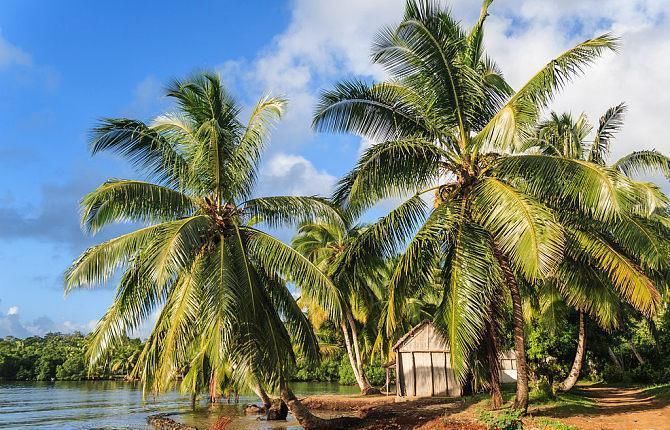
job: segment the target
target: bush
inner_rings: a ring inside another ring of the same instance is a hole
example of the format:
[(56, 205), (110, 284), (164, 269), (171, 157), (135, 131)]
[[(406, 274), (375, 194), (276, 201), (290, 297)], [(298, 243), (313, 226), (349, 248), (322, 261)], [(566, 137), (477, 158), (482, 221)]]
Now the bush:
[(621, 383), (630, 381), (630, 375), (615, 366), (607, 364), (602, 372), (603, 380), (608, 383)]
[(386, 371), (383, 367), (381, 362), (375, 361), (365, 368), (366, 375), (371, 385), (376, 386), (383, 386), (386, 381)]
[(357, 383), (356, 379), (347, 354), (343, 354), (340, 360), (339, 367), (339, 383), (346, 385), (353, 385)]
[(489, 430), (523, 430), (523, 423), (521, 419), (522, 411), (512, 409), (508, 409), (498, 412), (483, 411), (480, 413), (479, 420), (486, 425)]
[(338, 358), (328, 358), (323, 360), (317, 366), (307, 366), (300, 362), (297, 371), (292, 379), (295, 381), (308, 382), (334, 382), (339, 380), (339, 368), (340, 366)]
[(540, 378), (531, 393), (534, 402), (545, 403), (552, 400), (556, 399), (556, 394), (554, 390), (554, 386), (548, 382), (545, 378)]

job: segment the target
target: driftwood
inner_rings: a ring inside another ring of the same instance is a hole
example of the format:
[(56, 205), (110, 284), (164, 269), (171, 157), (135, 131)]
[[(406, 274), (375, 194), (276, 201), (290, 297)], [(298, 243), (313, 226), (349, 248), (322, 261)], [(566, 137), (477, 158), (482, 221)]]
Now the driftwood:
[(245, 415), (264, 414), (266, 413), (265, 408), (261, 406), (259, 406), (255, 404), (247, 404), (243, 406), (243, 407)]
[(198, 430), (198, 428), (182, 424), (168, 417), (170, 414), (161, 413), (161, 414), (152, 415), (147, 418), (147, 422), (157, 430)]

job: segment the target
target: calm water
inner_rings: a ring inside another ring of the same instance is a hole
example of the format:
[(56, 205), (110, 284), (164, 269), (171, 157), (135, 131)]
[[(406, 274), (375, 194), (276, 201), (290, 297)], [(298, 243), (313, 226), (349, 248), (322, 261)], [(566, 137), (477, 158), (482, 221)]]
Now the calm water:
[[(11, 383), (0, 382), (0, 429), (71, 429), (75, 430), (106, 429), (150, 429), (146, 422), (146, 416), (161, 412), (177, 412), (173, 419), (204, 429), (208, 428), (221, 416), (235, 417), (228, 429), (301, 429), (290, 415), (286, 423), (270, 423), (258, 420), (256, 416), (243, 416), (242, 405), (246, 403), (257, 403), (258, 399), (249, 395), (241, 396), (239, 405), (218, 404), (211, 406), (203, 401), (194, 412), (190, 410), (190, 400), (176, 392), (162, 395), (156, 399), (150, 398), (143, 399), (138, 384), (110, 381), (97, 382)], [(357, 387), (343, 386), (325, 383), (296, 383), (291, 386), (298, 396), (313, 394), (352, 394), (357, 392)]]

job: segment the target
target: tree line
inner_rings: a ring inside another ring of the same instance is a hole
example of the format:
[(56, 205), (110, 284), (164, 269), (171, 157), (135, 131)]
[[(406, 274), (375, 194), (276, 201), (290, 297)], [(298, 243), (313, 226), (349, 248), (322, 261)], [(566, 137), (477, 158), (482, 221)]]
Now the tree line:
[(143, 345), (140, 340), (127, 338), (114, 348), (110, 353), (109, 360), (103, 364), (91, 368), (87, 365), (86, 352), (88, 337), (78, 332), (73, 334), (49, 333), (42, 337), (38, 336), (33, 336), (22, 339), (9, 336), (0, 340), (0, 379), (16, 381), (92, 380), (103, 379), (128, 379), (131, 370), (135, 364)]
[[(90, 337), (78, 332), (72, 334), (50, 333), (43, 336), (33, 336), (25, 338), (18, 338), (10, 336), (0, 339), (0, 380), (11, 381), (72, 381), (95, 380), (134, 380), (132, 373), (145, 343), (138, 338), (128, 338), (113, 350), (106, 361), (91, 369), (87, 364), (86, 350)], [(316, 364), (299, 361), (290, 380), (304, 382), (335, 382), (346, 385), (356, 385), (354, 373), (341, 349), (335, 349)], [(381, 386), (384, 382), (385, 375), (380, 363), (376, 362), (371, 364), (372, 383)], [(223, 388), (240, 389), (233, 385)]]
[[(497, 356), (503, 347), (515, 349), (518, 377), (513, 407), (522, 413), (527, 410), (530, 386), (546, 383), (552, 392), (570, 390), (582, 373), (641, 377), (648, 362), (642, 353), (663, 354), (662, 313), (670, 259), (669, 200), (656, 184), (638, 179), (640, 173), (670, 174), (669, 158), (654, 150), (636, 151), (612, 162), (610, 155), (616, 132), (623, 126), (624, 104), (610, 108), (594, 126), (583, 116), (544, 113), (554, 96), (603, 54), (617, 50), (619, 39), (608, 33), (581, 42), (550, 61), (519, 88), (512, 88), (482, 43), (491, 0), (484, 0), (479, 20), (467, 29), (436, 1), (409, 1), (398, 24), (380, 30), (372, 47), (371, 62), (387, 70), (387, 81), (343, 80), (322, 93), (311, 122), (316, 132), (354, 134), (374, 141), (328, 197), (256, 196), (254, 186), (267, 137), (284, 112), (286, 99), (266, 95), (242, 119), (240, 106), (214, 72), (171, 82), (165, 92), (175, 108), (149, 122), (125, 118), (106, 118), (93, 129), (90, 145), (93, 154), (108, 151), (127, 158), (143, 179), (110, 179), (82, 199), (82, 224), (93, 234), (113, 223), (133, 221), (143, 227), (88, 249), (66, 270), (66, 292), (119, 279), (115, 299), (91, 336), (87, 356), (92, 367), (108, 362), (110, 352), (155, 311), (159, 316), (132, 372), (155, 393), (177, 386), (186, 392), (217, 397), (229, 381), (250, 387), (267, 406), (271, 395), (278, 395), (305, 428), (345, 428), (349, 424), (315, 417), (294, 395), (289, 384), (299, 362), (315, 365), (333, 349), (341, 349), (363, 394), (378, 392), (371, 382), (370, 363), (393, 359), (392, 344), (418, 322), (430, 318), (448, 339), (452, 366), (459, 379), (480, 379), (490, 392), (492, 409), (502, 405)], [(368, 210), (390, 198), (396, 203), (390, 212), (369, 224), (362, 222)], [(299, 226), (291, 246), (275, 238), (271, 228)], [(656, 352), (644, 347), (632, 334), (650, 332)], [(570, 334), (572, 358), (565, 357), (566, 332)], [(598, 346), (604, 337), (610, 342), (604, 355)], [(290, 286), (297, 286), (300, 296), (296, 301)], [(629, 349), (638, 364), (625, 360)], [(332, 328), (330, 335), (319, 330), (325, 324)]]

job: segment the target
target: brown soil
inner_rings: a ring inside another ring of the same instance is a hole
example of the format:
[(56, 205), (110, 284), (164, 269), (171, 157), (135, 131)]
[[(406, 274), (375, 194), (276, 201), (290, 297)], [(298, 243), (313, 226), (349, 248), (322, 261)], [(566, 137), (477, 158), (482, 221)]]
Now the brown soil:
[(364, 430), (478, 430), (486, 429), (463, 415), (453, 420), (444, 417), (463, 411), (467, 404), (463, 399), (422, 399), (410, 401), (396, 402), (394, 396), (345, 396), (329, 395), (327, 396), (311, 396), (301, 401), (318, 415), (320, 411), (340, 411), (345, 416), (355, 416), (361, 418), (361, 422), (353, 428)]
[(584, 430), (659, 430), (670, 429), (670, 406), (667, 401), (657, 399), (645, 393), (642, 389), (634, 388), (620, 388), (595, 385), (595, 386), (581, 388), (579, 394), (593, 399), (596, 403), (596, 407), (577, 410), (563, 407), (547, 408), (539, 408), (533, 415), (555, 418)]
[(352, 412), (356, 412), (365, 407), (377, 406), (394, 402), (395, 396), (368, 395), (370, 396), (356, 395), (347, 396), (341, 395), (318, 395), (306, 397), (300, 401), (311, 410), (345, 411)]

